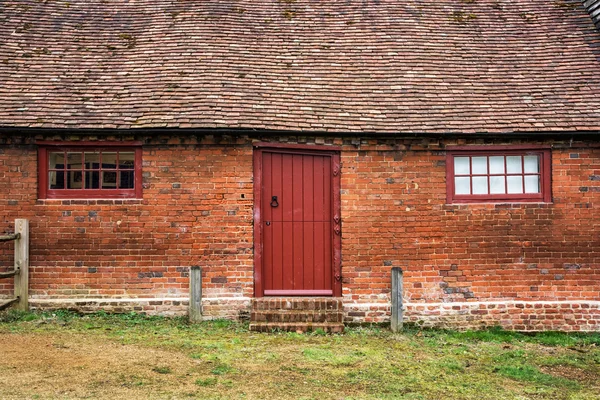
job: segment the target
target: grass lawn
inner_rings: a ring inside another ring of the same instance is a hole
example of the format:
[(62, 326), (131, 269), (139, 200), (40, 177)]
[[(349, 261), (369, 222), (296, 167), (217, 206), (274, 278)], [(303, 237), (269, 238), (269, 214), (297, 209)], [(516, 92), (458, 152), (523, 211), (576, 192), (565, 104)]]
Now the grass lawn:
[(397, 335), (380, 328), (349, 328), (341, 335), (281, 333), (265, 334), (249, 332), (246, 325), (228, 321), (214, 321), (190, 326), (183, 318), (149, 317), (137, 314), (111, 315), (100, 313), (86, 316), (61, 311), (53, 313), (24, 313), (10, 312), (0, 314), (0, 399), (68, 399), (75, 398), (138, 399), (429, 399), (600, 399), (600, 333), (584, 334), (566, 334), (551, 332), (528, 335), (497, 330), (459, 332), (410, 328)]

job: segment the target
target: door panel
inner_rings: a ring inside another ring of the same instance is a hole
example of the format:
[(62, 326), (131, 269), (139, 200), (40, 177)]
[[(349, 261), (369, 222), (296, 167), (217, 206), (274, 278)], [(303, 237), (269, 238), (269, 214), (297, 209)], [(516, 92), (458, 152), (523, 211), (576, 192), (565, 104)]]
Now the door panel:
[(261, 206), (262, 270), (264, 295), (333, 295), (333, 242), (332, 159), (331, 155), (262, 151)]

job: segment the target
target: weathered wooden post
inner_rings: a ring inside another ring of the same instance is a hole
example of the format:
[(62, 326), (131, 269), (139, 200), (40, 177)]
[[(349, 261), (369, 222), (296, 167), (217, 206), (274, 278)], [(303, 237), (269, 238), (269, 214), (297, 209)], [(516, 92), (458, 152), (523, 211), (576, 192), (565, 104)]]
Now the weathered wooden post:
[(14, 277), (14, 289), (15, 297), (18, 297), (17, 309), (25, 311), (29, 310), (28, 296), (28, 290), (29, 282), (28, 278), (29, 260), (29, 221), (26, 219), (15, 219), (15, 232), (18, 236), (14, 244), (14, 269), (19, 272)]
[(391, 329), (393, 332), (397, 332), (402, 329), (403, 325), (403, 270), (399, 267), (393, 267), (391, 270), (392, 290), (391, 297)]
[(190, 268), (189, 285), (190, 289), (189, 306), (189, 318), (190, 322), (202, 322), (202, 280), (201, 267), (197, 266), (193, 266)]

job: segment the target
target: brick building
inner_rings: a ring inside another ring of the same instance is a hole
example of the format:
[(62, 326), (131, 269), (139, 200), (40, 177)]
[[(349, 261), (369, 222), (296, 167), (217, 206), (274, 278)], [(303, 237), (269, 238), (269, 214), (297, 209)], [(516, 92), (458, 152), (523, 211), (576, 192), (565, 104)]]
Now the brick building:
[[(419, 1), (201, 1), (127, 1), (105, 0), (58, 2), (0, 1), (0, 186), (3, 229), (10, 233), (15, 218), (29, 218), (31, 230), (30, 304), (41, 308), (64, 307), (173, 314), (187, 313), (190, 266), (202, 266), (204, 317), (253, 317), (256, 324), (270, 317), (264, 308), (297, 307), (284, 322), (293, 322), (302, 308), (340, 308), (332, 322), (387, 322), (390, 317), (390, 269), (397, 266), (404, 270), (405, 320), (430, 326), (477, 327), (496, 325), (519, 330), (600, 330), (600, 34), (590, 17), (598, 2), (522, 0), (440, 1), (426, 4)], [(10, 244), (0, 255), (1, 266), (12, 263)], [(0, 280), (0, 295), (9, 296), (11, 283)]]

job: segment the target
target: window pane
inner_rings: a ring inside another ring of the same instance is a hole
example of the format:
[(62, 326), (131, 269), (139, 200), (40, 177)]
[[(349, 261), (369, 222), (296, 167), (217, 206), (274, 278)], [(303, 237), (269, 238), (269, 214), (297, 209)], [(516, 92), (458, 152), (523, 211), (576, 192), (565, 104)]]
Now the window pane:
[(115, 152), (103, 152), (102, 155), (102, 168), (105, 169), (116, 169), (117, 163), (117, 153)]
[[(506, 158), (507, 168), (507, 172), (510, 173), (522, 173), (522, 157), (520, 156), (507, 156)], [(510, 183), (509, 186), (510, 188)], [(518, 192), (521, 193), (523, 192)]]
[(531, 176), (525, 176), (525, 193), (541, 193), (539, 181), (539, 176), (537, 175), (533, 175)]
[(100, 153), (98, 152), (86, 152), (85, 154), (84, 152), (85, 162), (85, 168), (88, 169), (99, 169), (100, 165)]
[(454, 163), (455, 175), (469, 175), (470, 173), (469, 161), (469, 157), (455, 157), (454, 159)]
[(64, 167), (64, 154), (63, 152), (57, 153), (59, 152), (52, 152), (50, 153), (49, 154), (49, 169), (63, 169)]
[(67, 153), (67, 169), (81, 169), (82, 167), (82, 154), (78, 152), (76, 153), (71, 152)]
[(490, 177), (490, 194), (504, 194), (506, 193), (505, 184), (505, 177), (503, 176), (494, 176)]
[(503, 174), (505, 173), (504, 162), (504, 156), (491, 156), (490, 158), (489, 156), (490, 168), (490, 174)]
[(116, 182), (117, 172), (115, 171), (103, 171), (102, 174), (102, 189), (116, 189)]
[(123, 189), (133, 189), (134, 187), (134, 171), (120, 171), (119, 174), (120, 175), (119, 182), (119, 187)]
[(48, 180), (50, 189), (64, 189), (64, 172), (62, 171), (50, 171), (49, 174), (49, 178)]
[(473, 194), (488, 194), (488, 184), (487, 177), (474, 177), (472, 178), (473, 184)]
[(508, 186), (508, 190), (507, 193), (512, 194), (524, 193), (523, 192), (523, 185), (522, 180), (523, 182), (522, 176), (508, 176), (507, 179)]
[(67, 171), (67, 188), (70, 189), (82, 189), (82, 172), (80, 171)]
[(99, 189), (99, 181), (100, 183), (99, 175), (99, 171), (90, 171), (85, 173), (85, 188), (88, 189)]
[(539, 157), (537, 156), (525, 156), (524, 159), (524, 172), (527, 173), (539, 173)]
[(119, 168), (122, 169), (133, 169), (134, 167), (134, 152), (119, 152)]
[(487, 174), (487, 157), (473, 157), (472, 160), (472, 166), (473, 170), (472, 174), (475, 175)]
[(456, 177), (455, 180), (455, 194), (459, 195), (466, 194), (470, 194), (470, 178), (466, 177)]

